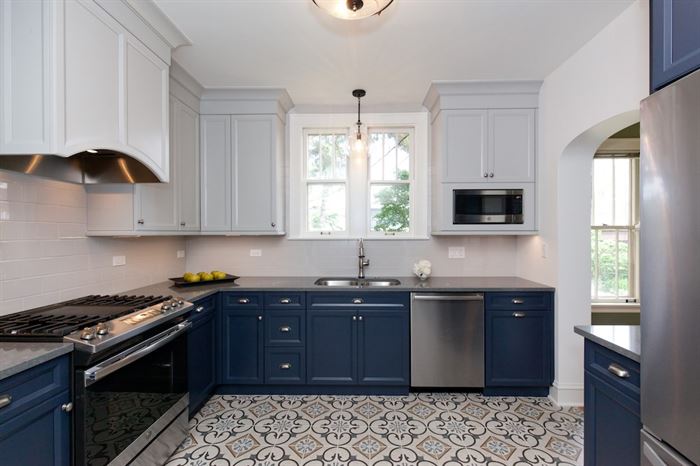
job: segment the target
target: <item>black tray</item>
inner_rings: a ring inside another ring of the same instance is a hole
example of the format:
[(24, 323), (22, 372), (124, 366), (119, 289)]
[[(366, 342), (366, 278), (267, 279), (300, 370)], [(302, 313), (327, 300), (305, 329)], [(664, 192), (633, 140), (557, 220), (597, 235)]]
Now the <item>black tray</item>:
[(226, 274), (226, 278), (216, 280), (193, 282), (186, 282), (183, 277), (178, 277), (168, 278), (173, 282), (173, 286), (181, 288), (197, 286), (205, 285), (209, 285), (218, 283), (233, 282), (241, 277), (233, 275), (229, 274)]

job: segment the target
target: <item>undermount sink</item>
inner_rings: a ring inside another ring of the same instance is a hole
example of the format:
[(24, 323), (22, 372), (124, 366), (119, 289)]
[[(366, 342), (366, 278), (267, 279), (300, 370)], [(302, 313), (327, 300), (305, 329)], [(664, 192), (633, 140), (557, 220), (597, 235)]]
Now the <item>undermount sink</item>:
[(389, 278), (367, 278), (363, 279), (353, 278), (327, 278), (320, 278), (313, 283), (318, 286), (339, 287), (385, 287), (396, 286), (401, 284), (400, 280)]

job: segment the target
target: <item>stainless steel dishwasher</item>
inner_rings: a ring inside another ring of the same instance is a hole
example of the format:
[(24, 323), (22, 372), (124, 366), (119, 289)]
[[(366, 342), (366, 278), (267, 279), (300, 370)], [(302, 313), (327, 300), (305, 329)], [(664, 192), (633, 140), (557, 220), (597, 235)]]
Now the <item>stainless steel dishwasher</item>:
[(484, 312), (483, 293), (411, 293), (411, 386), (436, 388), (449, 387), (484, 387)]

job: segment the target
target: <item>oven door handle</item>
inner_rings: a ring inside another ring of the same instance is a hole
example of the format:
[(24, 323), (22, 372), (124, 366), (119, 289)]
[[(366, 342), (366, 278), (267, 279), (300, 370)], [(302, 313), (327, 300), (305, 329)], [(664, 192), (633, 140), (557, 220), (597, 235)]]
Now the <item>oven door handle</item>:
[(107, 360), (102, 363), (84, 371), (84, 386), (87, 387), (125, 366), (149, 354), (162, 347), (176, 338), (188, 329), (192, 325), (190, 321), (185, 321), (147, 340), (136, 347), (123, 352)]

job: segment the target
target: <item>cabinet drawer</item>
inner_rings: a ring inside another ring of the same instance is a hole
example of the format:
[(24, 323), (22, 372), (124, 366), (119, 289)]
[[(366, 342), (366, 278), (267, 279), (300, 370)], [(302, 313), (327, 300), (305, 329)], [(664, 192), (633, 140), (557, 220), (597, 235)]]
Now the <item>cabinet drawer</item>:
[(15, 416), (35, 406), (39, 403), (69, 389), (69, 373), (70, 369), (69, 356), (65, 355), (10, 377), (0, 382), (0, 396), (11, 396), (11, 402), (0, 409), (0, 425)]
[(222, 307), (225, 309), (262, 309), (263, 305), (263, 295), (259, 293), (231, 292), (224, 292), (222, 296)]
[(305, 294), (297, 292), (275, 292), (273, 293), (265, 293), (264, 299), (265, 307), (270, 309), (277, 308), (285, 308), (297, 309), (305, 307)]
[(292, 309), (288, 310), (274, 309), (270, 309), (265, 311), (265, 342), (266, 346), (300, 346), (304, 344), (305, 324), (305, 311)]
[(487, 309), (511, 310), (516, 310), (521, 308), (534, 309), (551, 309), (551, 305), (552, 293), (544, 292), (525, 292), (521, 293), (487, 293), (485, 305)]
[(338, 293), (332, 292), (324, 293), (309, 293), (307, 297), (310, 308), (329, 308), (333, 309), (352, 308), (405, 309), (409, 309), (409, 293), (397, 292), (399, 293), (375, 292), (342, 292)]
[(265, 354), (265, 382), (269, 384), (301, 384), (305, 383), (306, 374), (305, 369), (305, 357), (303, 348), (267, 348)]
[(194, 308), (190, 316), (190, 319), (193, 323), (198, 322), (201, 320), (208, 319), (212, 316), (216, 308), (216, 301), (214, 296), (199, 300), (194, 302)]
[[(638, 363), (589, 340), (585, 340), (585, 370), (609, 384), (614, 388), (638, 402), (640, 398), (640, 368)], [(628, 373), (626, 377), (617, 375), (613, 372), (622, 370)]]

